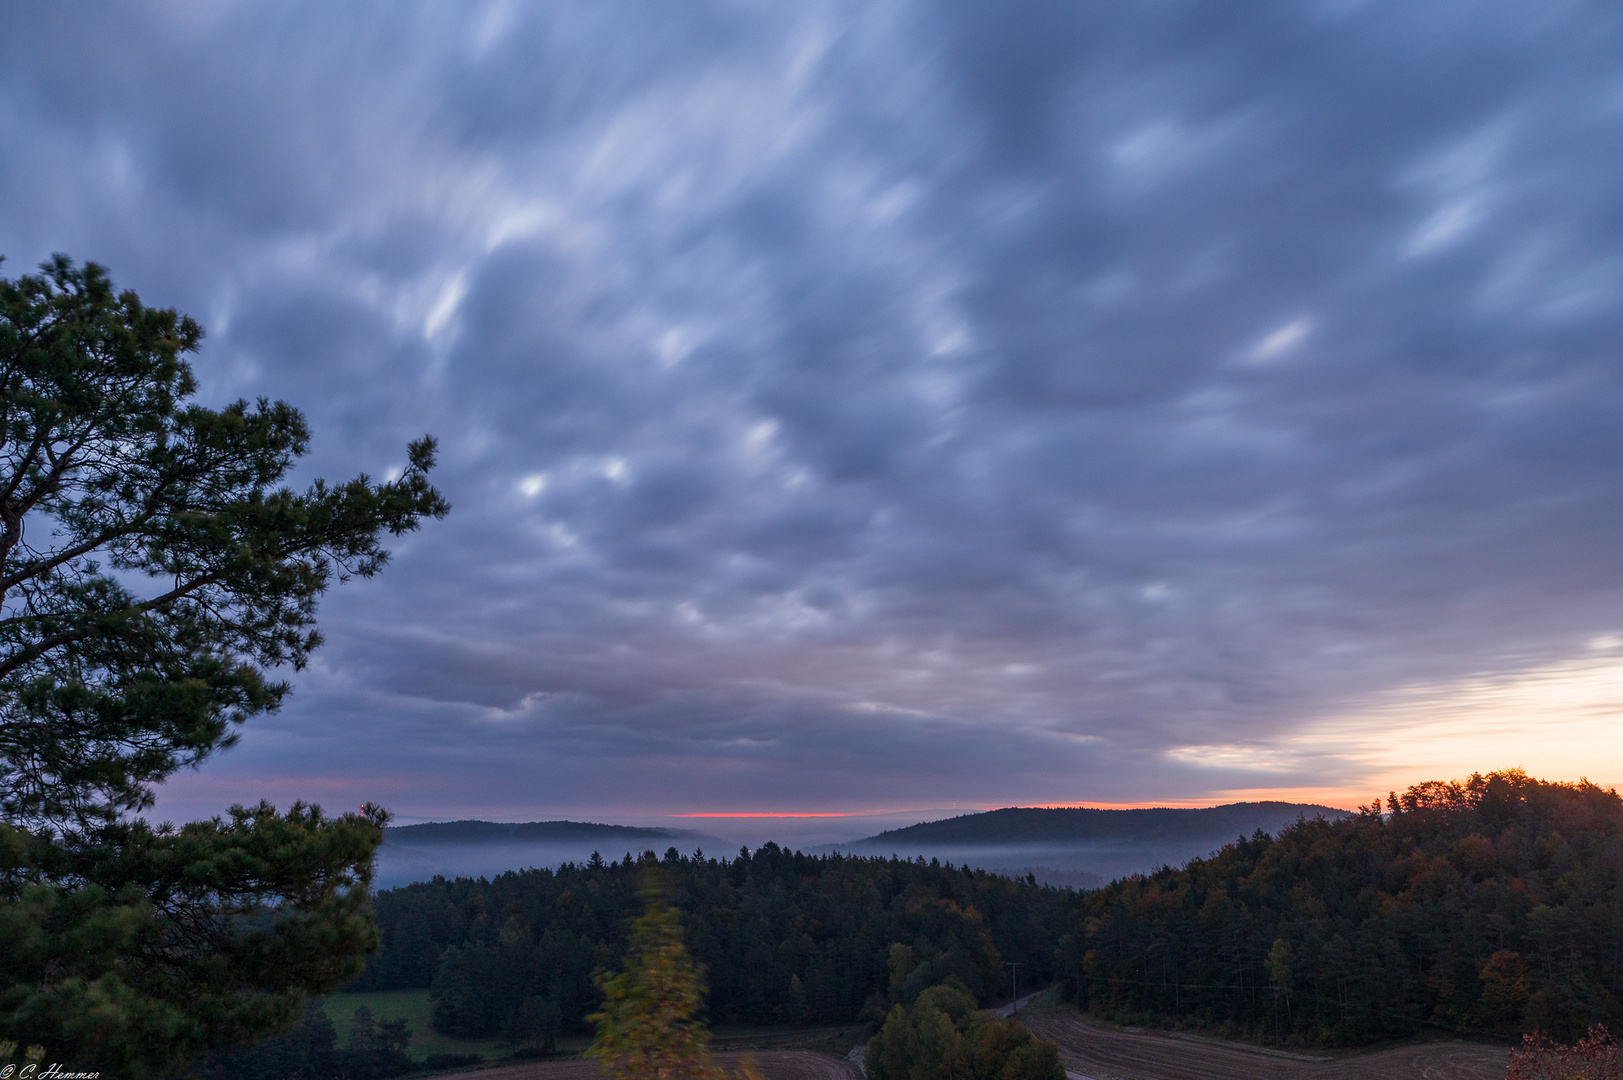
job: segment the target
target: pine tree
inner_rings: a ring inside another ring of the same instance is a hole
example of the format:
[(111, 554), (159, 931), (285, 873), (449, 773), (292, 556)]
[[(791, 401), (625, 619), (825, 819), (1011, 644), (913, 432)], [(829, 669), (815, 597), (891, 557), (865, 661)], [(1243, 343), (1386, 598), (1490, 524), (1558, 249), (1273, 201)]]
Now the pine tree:
[(57, 257), (39, 275), (0, 281), (0, 1038), (45, 1047), (55, 1062), (133, 1080), (293, 1025), (307, 995), (326, 992), (355, 973), (378, 939), (367, 903), (372, 861), (387, 815), (375, 807), (333, 818), (300, 803), (280, 815), (266, 803), (180, 828), (151, 826), (133, 815), (152, 806), (155, 783), (232, 745), (238, 724), (276, 708), (290, 690), (269, 669), (302, 666), (321, 640), (314, 627), (315, 603), (333, 580), (377, 574), (387, 559), (380, 534), (400, 534), (448, 508), (425, 478), (435, 459), (432, 439), (412, 443), (402, 475), (379, 485), (366, 477), (296, 492), (280, 484), (310, 440), (303, 416), (286, 402), (237, 402), (218, 410), (188, 403), (197, 386), (185, 355), (197, 350), (203, 331), (193, 319), (115, 291), (102, 268)]

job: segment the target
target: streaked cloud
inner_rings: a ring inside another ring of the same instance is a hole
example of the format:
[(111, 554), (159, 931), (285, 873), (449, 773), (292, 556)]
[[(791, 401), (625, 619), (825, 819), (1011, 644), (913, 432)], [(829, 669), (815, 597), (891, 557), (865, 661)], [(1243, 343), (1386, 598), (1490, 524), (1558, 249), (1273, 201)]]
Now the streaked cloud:
[(1314, 330), (1314, 319), (1304, 314), (1292, 320), (1265, 335), (1250, 352), (1249, 357), (1254, 363), (1267, 363), (1278, 359), (1294, 351)]

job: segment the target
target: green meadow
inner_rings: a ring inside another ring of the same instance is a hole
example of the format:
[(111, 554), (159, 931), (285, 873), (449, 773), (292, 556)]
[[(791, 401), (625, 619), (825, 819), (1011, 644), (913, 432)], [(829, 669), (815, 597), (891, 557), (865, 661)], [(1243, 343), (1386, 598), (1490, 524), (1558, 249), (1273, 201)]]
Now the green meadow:
[[(408, 1052), (413, 1059), (422, 1060), (432, 1053), (479, 1054), (487, 1058), (506, 1057), (513, 1048), (503, 1040), (496, 1038), (463, 1039), (446, 1036), (434, 1031), (430, 1023), (432, 1009), (426, 989), (398, 990), (342, 993), (321, 999), (320, 1004), (335, 1027), (339, 1046), (346, 1045), (355, 1009), (365, 1006), (378, 1020), (402, 1018), (407, 1020), (411, 1036)], [(561, 1038), (559, 1050), (568, 1054), (585, 1047), (587, 1040), (581, 1038), (573, 1039)]]
[[(340, 993), (321, 999), (319, 1003), (336, 1028), (338, 1046), (346, 1044), (356, 1008), (365, 1006), (377, 1020), (405, 1018), (412, 1037), (407, 1051), (414, 1060), (421, 1061), (431, 1054), (479, 1054), (491, 1060), (508, 1056), (514, 1048), (498, 1038), (464, 1039), (445, 1036), (433, 1030), (430, 1021), (432, 1008), (426, 989)], [(859, 1025), (805, 1025), (773, 1026), (721, 1025), (714, 1029), (714, 1047), (722, 1052), (749, 1049), (793, 1049), (816, 1050), (842, 1057), (859, 1039), (864, 1029)], [(590, 1044), (590, 1037), (584, 1034), (559, 1036), (558, 1050), (561, 1055), (578, 1054)]]

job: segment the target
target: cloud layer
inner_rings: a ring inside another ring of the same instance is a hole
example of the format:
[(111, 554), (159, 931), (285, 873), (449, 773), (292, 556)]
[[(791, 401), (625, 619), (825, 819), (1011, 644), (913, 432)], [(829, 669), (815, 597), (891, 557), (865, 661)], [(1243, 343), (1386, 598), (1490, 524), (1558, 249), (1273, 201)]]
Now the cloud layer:
[[(439, 436), (452, 517), (405, 541), (382, 579), (336, 590), (323, 609), (329, 645), (289, 706), (171, 796), (183, 809), (254, 797), (381, 798), (408, 815), (543, 815), (1187, 798), (1236, 789), (1357, 785), (1363, 764), (1332, 741), (1304, 756), (1298, 734), (1393, 689), (1556, 663), (1623, 624), (1623, 365), (1619, 361), (1623, 272), (1623, 17), (1606, 4), (1296, 3), (739, 5), (715, 4), (155, 5), (139, 9), (20, 8), (0, 17), (0, 251), (15, 274), (57, 249), (102, 262), (145, 299), (193, 313), (212, 334), (197, 365), (206, 398), (282, 396), (307, 411), (317, 438), (309, 474), (385, 473), (424, 430)], [(1290, 745), (1291, 770), (1208, 748)]]

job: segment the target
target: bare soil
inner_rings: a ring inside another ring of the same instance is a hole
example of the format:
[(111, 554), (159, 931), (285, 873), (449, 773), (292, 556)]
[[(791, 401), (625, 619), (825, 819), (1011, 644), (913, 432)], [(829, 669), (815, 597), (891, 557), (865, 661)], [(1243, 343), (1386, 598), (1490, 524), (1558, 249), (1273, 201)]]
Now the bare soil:
[(1090, 1022), (1071, 1012), (1046, 1010), (1022, 1014), (1021, 1018), (1038, 1037), (1057, 1043), (1067, 1071), (1092, 1080), (1504, 1080), (1508, 1061), (1507, 1048), (1452, 1038), (1325, 1058), (1263, 1050), (1246, 1045), (1181, 1034), (1126, 1030)]
[[(759, 1051), (751, 1055), (765, 1080), (860, 1080), (860, 1073), (852, 1062), (821, 1054), (801, 1051)], [(585, 1058), (532, 1062), (458, 1073), (470, 1080), (598, 1080), (597, 1062)], [(733, 1077), (741, 1076), (738, 1066), (742, 1055), (735, 1053), (717, 1053), (716, 1060)]]

